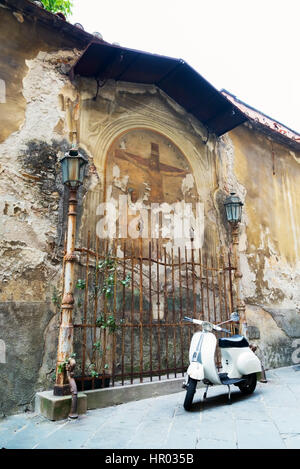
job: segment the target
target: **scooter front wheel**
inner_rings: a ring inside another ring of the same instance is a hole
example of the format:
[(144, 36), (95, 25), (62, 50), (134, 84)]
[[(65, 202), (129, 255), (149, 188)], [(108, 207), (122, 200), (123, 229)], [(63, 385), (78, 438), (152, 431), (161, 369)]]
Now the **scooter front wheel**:
[(246, 381), (238, 385), (238, 386), (240, 390), (243, 394), (252, 394), (254, 391), (256, 387), (257, 381), (257, 374), (255, 373), (254, 373), (247, 375), (246, 380)]
[(197, 384), (197, 380), (193, 379), (194, 378), (189, 377), (187, 385), (187, 389), (185, 398), (184, 403), (183, 405), (185, 410), (189, 411), (191, 408), (193, 399), (196, 389)]

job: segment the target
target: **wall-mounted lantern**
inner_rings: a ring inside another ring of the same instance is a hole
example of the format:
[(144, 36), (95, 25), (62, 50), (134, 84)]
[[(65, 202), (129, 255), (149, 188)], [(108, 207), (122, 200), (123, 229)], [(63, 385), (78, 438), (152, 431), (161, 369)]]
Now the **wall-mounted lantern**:
[(242, 213), (242, 208), (243, 204), (238, 196), (233, 192), (231, 192), (229, 196), (225, 199), (224, 204), (226, 212), (227, 221), (232, 224), (240, 223), (241, 219)]
[(73, 189), (78, 188), (83, 182), (84, 177), (85, 169), (87, 162), (79, 153), (77, 149), (72, 149), (67, 153), (66, 153), (60, 161), (62, 169), (62, 175), (63, 183), (69, 187)]

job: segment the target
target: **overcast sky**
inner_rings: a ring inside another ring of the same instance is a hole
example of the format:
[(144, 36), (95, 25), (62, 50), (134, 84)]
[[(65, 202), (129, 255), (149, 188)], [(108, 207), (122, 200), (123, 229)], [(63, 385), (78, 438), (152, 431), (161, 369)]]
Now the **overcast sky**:
[(107, 42), (118, 42), (121, 46), (182, 59), (194, 68), (206, 79), (218, 89), (224, 88), (243, 101), (300, 133), (300, 0), (143, 0), (74, 0), (73, 14), (69, 19), (70, 23), (80, 22), (89, 33), (99, 31)]

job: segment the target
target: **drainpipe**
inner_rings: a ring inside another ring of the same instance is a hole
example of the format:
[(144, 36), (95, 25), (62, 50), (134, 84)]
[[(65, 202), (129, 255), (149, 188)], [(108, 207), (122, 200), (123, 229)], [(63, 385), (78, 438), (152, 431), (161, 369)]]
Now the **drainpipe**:
[(241, 281), (242, 275), (240, 267), (239, 244), (239, 234), (240, 232), (239, 223), (233, 223), (232, 226), (232, 235), (233, 251), (235, 270), (234, 276), (236, 287), (236, 296), (237, 306), (236, 308), (239, 315), (239, 331), (241, 335), (247, 336), (247, 326), (245, 312), (245, 304), (241, 297)]

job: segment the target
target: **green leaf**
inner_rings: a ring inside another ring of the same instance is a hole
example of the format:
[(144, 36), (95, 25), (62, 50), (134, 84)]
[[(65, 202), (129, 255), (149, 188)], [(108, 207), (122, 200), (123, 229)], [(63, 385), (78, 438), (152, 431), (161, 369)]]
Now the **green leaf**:
[(41, 0), (46, 10), (47, 10), (53, 13), (61, 12), (67, 16), (71, 14), (72, 12), (73, 5), (73, 1), (71, 0)]
[(86, 288), (86, 282), (84, 280), (80, 279), (79, 278), (76, 284), (76, 288), (81, 289), (82, 289), (82, 290)]

